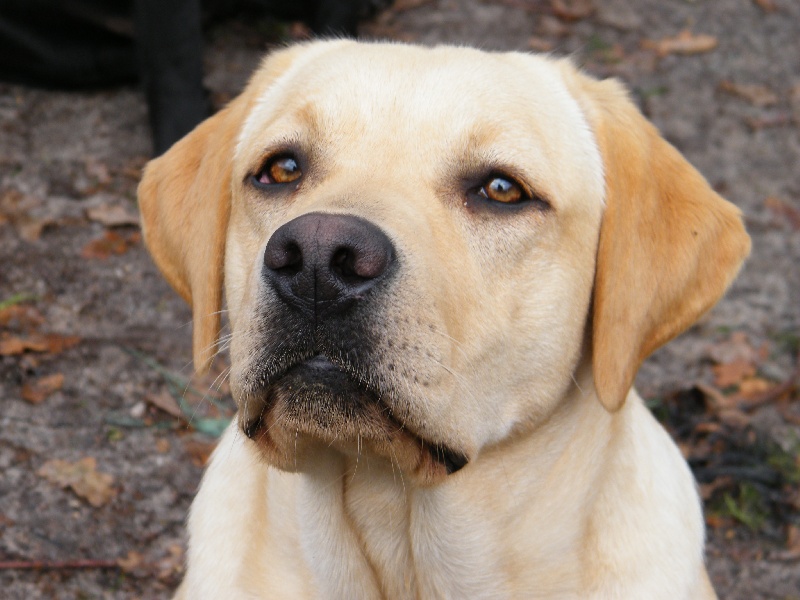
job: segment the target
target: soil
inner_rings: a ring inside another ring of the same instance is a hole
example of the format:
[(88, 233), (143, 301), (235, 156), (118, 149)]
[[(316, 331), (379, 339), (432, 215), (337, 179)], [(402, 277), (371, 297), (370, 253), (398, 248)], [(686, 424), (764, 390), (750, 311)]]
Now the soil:
[[(223, 379), (191, 377), (190, 311), (161, 278), (142, 245), (135, 222), (135, 190), (140, 171), (151, 152), (145, 101), (134, 87), (80, 93), (38, 90), (0, 83), (0, 531), (0, 587), (3, 598), (167, 598), (180, 579), (185, 541), (184, 520), (219, 426), (234, 413)], [(800, 25), (800, 4), (794, 0), (639, 0), (398, 0), (394, 7), (361, 26), (362, 36), (432, 44), (457, 43), (501, 50), (544, 50), (569, 56), (595, 75), (621, 77), (650, 120), (702, 171), (717, 190), (742, 209), (753, 241), (753, 254), (724, 300), (700, 323), (651, 357), (641, 369), (636, 385), (678, 439), (690, 459), (708, 497), (708, 570), (721, 599), (800, 598), (800, 493), (793, 475), (800, 471), (797, 387), (791, 385), (800, 335)], [(214, 25), (207, 35), (206, 83), (217, 106), (234, 96), (279, 34), (290, 37), (303, 30), (262, 20), (240, 19)], [(732, 363), (719, 354), (749, 350), (750, 380), (773, 386), (788, 382), (784, 393), (736, 414), (709, 411), (710, 388), (721, 389), (718, 366)], [(750, 472), (738, 467), (721, 479), (717, 457), (734, 455), (747, 457)], [(69, 488), (68, 465), (88, 457), (97, 461)], [(776, 479), (748, 477), (746, 473), (773, 473), (777, 455), (794, 465)], [(684, 32), (682, 53), (668, 52), (663, 41)], [(27, 340), (25, 352), (2, 351), (3, 342)], [(769, 495), (747, 506), (746, 489)], [(713, 448), (699, 459), (698, 443)]]

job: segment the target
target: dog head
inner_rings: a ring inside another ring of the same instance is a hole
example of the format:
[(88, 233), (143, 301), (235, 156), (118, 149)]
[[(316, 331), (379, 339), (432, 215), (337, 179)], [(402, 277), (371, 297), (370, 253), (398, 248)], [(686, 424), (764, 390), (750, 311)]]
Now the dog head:
[(146, 242), (163, 274), (193, 308), (195, 366), (202, 371), (214, 355), (224, 283), (231, 324), (231, 382), (242, 428), (272, 463), (286, 470), (303, 469), (317, 452), (369, 453), (389, 460), (423, 484), (437, 482), (477, 456), (480, 449), (542, 421), (565, 395), (580, 361), (591, 362), (598, 399), (612, 412), (622, 406), (642, 359), (695, 321), (721, 297), (750, 248), (738, 209), (722, 199), (640, 114), (615, 81), (598, 82), (577, 72), (568, 62), (521, 54), (492, 54), (475, 50), (329, 41), (296, 46), (269, 56), (241, 96), (147, 166), (139, 192)]

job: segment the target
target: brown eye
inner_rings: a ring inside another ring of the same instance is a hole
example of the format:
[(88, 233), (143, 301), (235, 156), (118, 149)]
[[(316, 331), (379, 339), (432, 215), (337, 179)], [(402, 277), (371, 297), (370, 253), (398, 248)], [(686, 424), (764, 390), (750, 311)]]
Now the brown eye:
[(290, 183), (299, 179), (302, 175), (302, 171), (297, 161), (291, 156), (282, 155), (272, 158), (266, 164), (257, 177), (258, 182), (262, 184), (277, 184)]
[(526, 194), (519, 184), (504, 177), (498, 176), (493, 176), (484, 183), (478, 192), (480, 195), (494, 201), (506, 204), (512, 204), (520, 202), (528, 198)]

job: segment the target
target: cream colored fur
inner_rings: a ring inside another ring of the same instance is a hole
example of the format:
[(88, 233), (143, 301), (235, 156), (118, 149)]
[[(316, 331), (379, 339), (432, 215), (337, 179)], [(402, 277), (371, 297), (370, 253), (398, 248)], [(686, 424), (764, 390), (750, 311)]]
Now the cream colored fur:
[[(511, 53), (332, 41), (295, 46), (267, 57), (242, 96), (148, 166), (139, 192), (147, 243), (164, 274), (195, 309), (195, 365), (204, 369), (217, 338), (223, 281), (233, 335), (231, 383), (241, 414), (218, 443), (189, 517), (188, 569), (177, 598), (255, 598), (435, 598), (714, 599), (703, 562), (704, 524), (694, 480), (678, 449), (631, 388), (636, 369), (648, 354), (687, 327), (719, 300), (750, 248), (737, 208), (724, 201), (636, 110), (618, 83), (593, 81), (562, 60)], [(380, 227), (397, 248), (399, 270), (375, 310), (382, 322), (372, 342), (380, 352), (370, 369), (394, 390), (383, 400), (417, 436), (458, 449), (470, 460), (462, 470), (448, 476), (405, 442), (382, 447), (370, 434), (300, 433), (274, 421), (270, 448), (246, 438), (239, 425), (263, 408), (242, 391), (261, 345), (275, 342), (262, 326), (275, 302), (264, 289), (262, 267), (265, 244), (280, 226), (310, 211), (356, 215)], [(508, 211), (466, 197), (464, 177), (483, 177), (499, 170), (521, 181), (550, 206)], [(270, 155), (287, 147), (313, 155), (289, 197), (266, 197), (248, 181)]]

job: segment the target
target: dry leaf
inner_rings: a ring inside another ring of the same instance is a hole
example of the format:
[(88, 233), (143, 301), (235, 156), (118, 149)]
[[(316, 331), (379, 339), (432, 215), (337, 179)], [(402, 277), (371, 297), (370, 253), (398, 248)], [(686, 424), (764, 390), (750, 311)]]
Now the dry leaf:
[(765, 201), (765, 206), (773, 213), (789, 222), (793, 229), (800, 230), (800, 211), (785, 201), (775, 197), (768, 197)]
[(202, 467), (206, 465), (211, 454), (216, 446), (216, 442), (203, 442), (189, 438), (184, 439), (184, 448), (191, 458), (194, 465), (200, 467)]
[(106, 164), (92, 159), (88, 159), (85, 164), (85, 171), (88, 176), (96, 180), (98, 184), (105, 185), (111, 182), (111, 178), (110, 172)]
[(415, 9), (424, 5), (432, 2), (432, 0), (395, 0), (391, 5), (391, 10), (397, 13)]
[(712, 367), (715, 377), (715, 383), (718, 387), (723, 388), (740, 384), (745, 378), (754, 376), (756, 371), (754, 364), (748, 360), (738, 359), (732, 362), (716, 365)]
[(130, 551), (126, 557), (117, 559), (117, 564), (123, 572), (131, 574), (139, 568), (143, 563), (144, 557), (139, 553), (135, 551)]
[(770, 13), (777, 11), (777, 6), (773, 0), (754, 0), (755, 4), (765, 12)]
[(787, 549), (788, 549), (800, 557), (800, 526), (789, 525), (787, 529)]
[(531, 36), (528, 41), (528, 48), (534, 51), (539, 52), (548, 52), (552, 50), (554, 46), (554, 44), (546, 39), (535, 36)]
[(758, 377), (752, 377), (743, 380), (739, 385), (739, 395), (746, 400), (760, 396), (772, 389), (775, 385), (774, 383)]
[(589, 16), (593, 13), (594, 9), (592, 0), (551, 0), (551, 8), (555, 16), (565, 21), (575, 21), (580, 20)]
[(7, 355), (18, 355), (28, 351), (56, 354), (61, 352), (76, 345), (81, 339), (77, 336), (64, 336), (57, 334), (46, 334), (34, 333), (23, 337), (13, 336), (7, 333), (3, 333), (0, 337), (0, 356)]
[(14, 189), (10, 189), (3, 192), (0, 196), (0, 213), (3, 213), (7, 221), (11, 223), (23, 239), (30, 242), (38, 241), (45, 227), (56, 224), (58, 220), (54, 215), (34, 216), (42, 207), (43, 203), (42, 199), (24, 194)]
[(0, 310), (0, 326), (5, 327), (11, 327), (15, 329), (23, 329), (28, 330), (37, 328), (44, 323), (44, 318), (40, 312), (33, 306), (25, 304), (15, 304)]
[(707, 514), (705, 517), (706, 525), (711, 529), (717, 529), (729, 526), (731, 523), (731, 519), (727, 517), (717, 514)]
[(715, 387), (705, 384), (701, 382), (697, 382), (693, 387), (702, 393), (705, 403), (706, 409), (713, 413), (717, 413), (722, 410), (730, 409), (736, 407), (738, 403), (737, 399), (725, 395)]
[(92, 457), (85, 457), (74, 463), (58, 459), (48, 461), (37, 471), (38, 475), (63, 488), (69, 487), (80, 497), (88, 501), (92, 506), (97, 507), (103, 506), (113, 498), (116, 492), (112, 486), (114, 478), (110, 475), (96, 471), (96, 460)]
[(156, 394), (146, 394), (145, 399), (147, 402), (166, 413), (172, 416), (183, 419), (184, 415), (175, 399), (166, 391), (164, 390)]
[(778, 103), (779, 99), (777, 95), (766, 86), (755, 84), (738, 84), (728, 80), (724, 80), (719, 83), (719, 89), (722, 91), (745, 100), (751, 104), (758, 107), (764, 107), (773, 105)]
[(749, 117), (744, 119), (745, 122), (752, 130), (757, 131), (767, 128), (776, 127), (782, 127), (791, 123), (792, 122), (792, 118), (790, 114), (786, 112), (776, 112), (765, 116), (755, 117)]
[(179, 575), (183, 572), (184, 558), (183, 548), (177, 544), (173, 544), (168, 549), (169, 554), (157, 562), (155, 566), (157, 569), (157, 576), (159, 580), (166, 580)]
[(705, 501), (709, 500), (717, 490), (733, 485), (733, 479), (728, 476), (722, 476), (716, 478), (711, 482), (707, 484), (698, 484), (700, 492), (701, 498)]
[(107, 227), (138, 226), (140, 222), (138, 213), (133, 208), (115, 204), (105, 204), (88, 209), (86, 212), (87, 217), (91, 220), (102, 224)]
[(155, 446), (158, 453), (163, 454), (169, 452), (171, 445), (168, 439), (164, 438), (158, 438), (156, 441)]
[(200, 392), (204, 397), (208, 396), (218, 399), (220, 399), (231, 394), (230, 390), (228, 374), (230, 366), (225, 358), (220, 356), (213, 363), (209, 371), (201, 375), (196, 373), (192, 375), (191, 388)]
[(751, 417), (746, 413), (737, 408), (726, 408), (718, 412), (718, 416), (721, 422), (736, 429), (743, 429), (751, 424)]
[(708, 52), (716, 48), (718, 42), (717, 38), (711, 35), (703, 34), (693, 34), (688, 29), (682, 31), (674, 37), (669, 37), (658, 40), (643, 40), (641, 44), (642, 48), (655, 51), (658, 56), (662, 57), (672, 54), (679, 54), (688, 55)]
[(63, 386), (64, 380), (64, 375), (60, 373), (56, 373), (51, 375), (40, 378), (31, 383), (27, 383), (23, 385), (21, 393), (23, 399), (33, 404), (39, 404), (56, 391), (60, 390)]
[(306, 24), (301, 21), (296, 21), (290, 24), (289, 31), (289, 35), (290, 39), (297, 41), (298, 40), (306, 40), (311, 38), (313, 34), (312, 30)]
[(113, 231), (106, 231), (103, 236), (88, 243), (81, 251), (81, 257), (85, 259), (106, 259), (113, 255), (122, 255), (141, 240), (141, 235), (138, 231), (125, 236)]
[(747, 334), (743, 332), (732, 332), (730, 337), (723, 341), (709, 346), (707, 352), (710, 359), (717, 364), (728, 363), (738, 360), (743, 360), (755, 363), (760, 361), (765, 350), (763, 347), (757, 350), (750, 344)]

